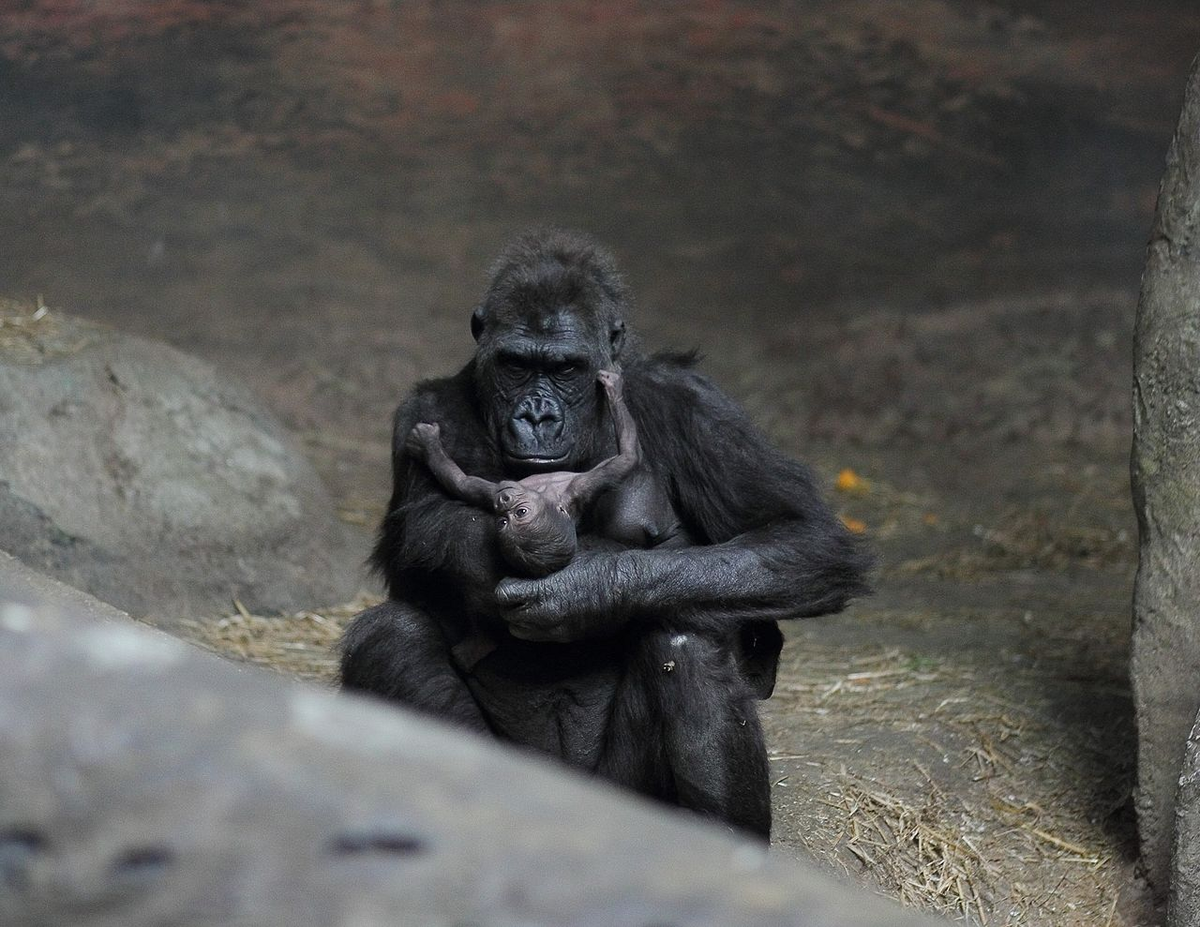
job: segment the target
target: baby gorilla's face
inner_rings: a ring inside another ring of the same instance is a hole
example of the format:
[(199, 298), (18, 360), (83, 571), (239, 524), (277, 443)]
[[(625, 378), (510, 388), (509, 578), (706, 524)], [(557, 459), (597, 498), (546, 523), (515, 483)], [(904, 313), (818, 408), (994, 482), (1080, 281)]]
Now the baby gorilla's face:
[(539, 494), (528, 492), (519, 487), (507, 487), (496, 494), (495, 510), (499, 516), (499, 526), (501, 530), (512, 529), (519, 531), (537, 524), (549, 506), (547, 500)]
[(499, 527), (502, 532), (507, 532), (526, 537), (563, 535), (569, 531), (573, 534), (573, 523), (565, 508), (560, 505), (556, 505), (541, 496), (530, 494), (514, 501), (506, 507), (499, 507)]
[(522, 493), (506, 490), (499, 494), (497, 509), (499, 516), (499, 541), (501, 550), (507, 560), (527, 575), (542, 576), (561, 568), (573, 558), (577, 543), (574, 524), (565, 508), (535, 493)]

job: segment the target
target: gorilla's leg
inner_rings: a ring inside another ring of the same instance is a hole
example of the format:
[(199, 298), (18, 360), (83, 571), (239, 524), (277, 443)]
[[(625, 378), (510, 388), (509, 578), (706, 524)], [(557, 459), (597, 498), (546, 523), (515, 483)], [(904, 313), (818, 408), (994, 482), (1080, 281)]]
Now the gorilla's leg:
[(769, 699), (774, 689), (783, 642), (783, 636), (776, 621), (747, 621), (738, 630), (737, 638), (738, 650), (738, 665), (749, 686), (757, 699), (764, 700)]
[(450, 651), (439, 624), (430, 616), (411, 605), (395, 600), (388, 600), (361, 613), (348, 626), (340, 641), (342, 689), (370, 693), (402, 704), (417, 711), (481, 732), (491, 731), (464, 681), (451, 663)]
[(754, 695), (739, 669), (731, 644), (704, 633), (652, 630), (645, 635), (630, 660), (617, 691), (599, 773), (659, 798), (769, 838), (771, 819), (768, 763)]

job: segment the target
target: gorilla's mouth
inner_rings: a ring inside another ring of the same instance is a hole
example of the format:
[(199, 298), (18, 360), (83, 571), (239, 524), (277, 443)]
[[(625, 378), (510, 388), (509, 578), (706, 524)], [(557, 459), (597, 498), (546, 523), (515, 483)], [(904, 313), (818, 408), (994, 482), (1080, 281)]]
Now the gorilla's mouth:
[(517, 454), (509, 452), (505, 455), (509, 463), (522, 469), (541, 470), (549, 470), (565, 465), (571, 453), (567, 451), (554, 456), (542, 454)]

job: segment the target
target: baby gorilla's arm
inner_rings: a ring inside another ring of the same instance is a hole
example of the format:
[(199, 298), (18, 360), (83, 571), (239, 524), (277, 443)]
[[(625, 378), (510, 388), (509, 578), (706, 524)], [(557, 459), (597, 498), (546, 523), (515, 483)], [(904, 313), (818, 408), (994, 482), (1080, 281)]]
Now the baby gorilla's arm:
[(422, 422), (414, 426), (406, 443), (406, 448), (415, 456), (422, 458), (436, 479), (451, 496), (491, 512), (495, 510), (498, 485), (482, 478), (466, 475), (446, 452), (440, 440), (440, 427), (436, 424)]
[(598, 379), (604, 389), (611, 414), (615, 422), (618, 454), (605, 460), (589, 471), (577, 475), (571, 480), (564, 493), (565, 500), (572, 513), (577, 513), (597, 498), (600, 494), (621, 482), (637, 465), (640, 459), (640, 449), (635, 422), (623, 398), (621, 375), (613, 371), (603, 370), (598, 373)]

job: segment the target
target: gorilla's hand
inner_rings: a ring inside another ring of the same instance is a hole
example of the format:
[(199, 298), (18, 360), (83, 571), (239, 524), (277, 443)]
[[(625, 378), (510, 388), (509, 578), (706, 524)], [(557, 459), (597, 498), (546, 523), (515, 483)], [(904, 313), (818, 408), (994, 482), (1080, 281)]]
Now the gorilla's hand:
[(408, 436), (405, 443), (405, 448), (408, 453), (417, 459), (426, 460), (431, 449), (440, 443), (440, 426), (435, 423), (420, 422), (413, 427)]
[(619, 554), (597, 553), (578, 556), (563, 569), (541, 579), (505, 579), (496, 588), (495, 594), (512, 636), (526, 640), (563, 643), (615, 633), (628, 621), (631, 612), (625, 563)]

